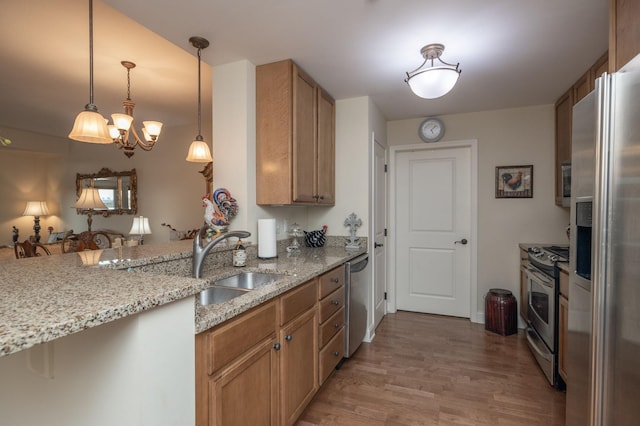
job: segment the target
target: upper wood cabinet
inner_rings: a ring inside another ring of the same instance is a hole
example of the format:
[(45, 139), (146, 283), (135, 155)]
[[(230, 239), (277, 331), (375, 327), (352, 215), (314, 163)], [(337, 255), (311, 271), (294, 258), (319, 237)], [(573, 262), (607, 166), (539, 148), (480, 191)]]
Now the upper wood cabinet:
[(291, 59), (279, 62), (258, 66), (256, 72), (256, 178), (257, 204), (262, 205), (280, 204), (285, 205), (333, 205), (335, 201), (335, 102), (328, 93), (315, 83), (313, 79), (301, 69)]
[(562, 171), (563, 164), (570, 164), (572, 151), (571, 143), (572, 135), (572, 107), (595, 88), (595, 80), (604, 72), (608, 70), (608, 52), (605, 53), (558, 99), (555, 104), (555, 204), (559, 206), (569, 207), (563, 204)]
[(638, 16), (640, 16), (640, 0), (610, 0), (609, 27), (609, 72), (615, 72), (640, 53), (640, 25), (638, 25)]

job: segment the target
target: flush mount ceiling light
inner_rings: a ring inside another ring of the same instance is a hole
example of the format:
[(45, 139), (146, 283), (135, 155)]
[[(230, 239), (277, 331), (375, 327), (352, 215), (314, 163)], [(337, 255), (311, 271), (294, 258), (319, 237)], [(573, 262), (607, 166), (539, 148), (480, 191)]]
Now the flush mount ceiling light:
[(80, 112), (75, 119), (74, 125), (69, 135), (69, 139), (90, 143), (107, 144), (113, 142), (108, 131), (105, 118), (99, 113), (93, 99), (93, 1), (89, 0), (89, 84), (89, 102), (85, 107), (84, 111)]
[(209, 46), (209, 41), (201, 37), (193, 36), (189, 40), (192, 45), (197, 48), (198, 66), (198, 113), (197, 117), (198, 123), (198, 134), (190, 146), (186, 160), (192, 162), (212, 162), (212, 156), (208, 145), (201, 134), (201, 50)]
[[(422, 65), (413, 71), (406, 73), (407, 77), (404, 81), (408, 84), (411, 89), (417, 96), (428, 99), (433, 99), (438, 98), (446, 94), (454, 87), (461, 72), (459, 68), (459, 63), (455, 65), (444, 62), (440, 57), (444, 50), (444, 45), (435, 43), (424, 46), (421, 50), (421, 54), (424, 59)], [(430, 61), (430, 66), (423, 68)], [(440, 64), (433, 64), (437, 60)]]
[[(111, 137), (113, 141), (119, 148), (124, 150), (124, 154), (129, 158), (134, 155), (134, 150), (137, 146), (146, 151), (150, 151), (153, 147), (161, 131), (162, 123), (157, 121), (143, 121), (144, 126), (142, 130), (144, 137), (144, 141), (139, 137), (133, 125), (133, 111), (136, 103), (131, 100), (131, 89), (130, 70), (136, 67), (135, 63), (128, 61), (121, 61), (122, 66), (127, 69), (127, 98), (123, 101), (123, 105), (125, 113), (115, 113), (111, 115), (113, 122), (108, 128)], [(132, 134), (133, 140), (129, 140)]]

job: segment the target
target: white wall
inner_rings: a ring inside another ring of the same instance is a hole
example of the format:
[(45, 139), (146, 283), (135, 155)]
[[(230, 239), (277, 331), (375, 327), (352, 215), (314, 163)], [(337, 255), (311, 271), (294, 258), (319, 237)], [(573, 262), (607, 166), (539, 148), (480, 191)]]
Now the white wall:
[[(511, 290), (519, 299), (519, 254), (518, 243), (568, 243), (564, 230), (569, 222), (569, 210), (557, 207), (554, 203), (554, 105), (544, 105), (531, 107), (440, 116), (446, 125), (446, 134), (443, 140), (447, 141), (473, 139), (478, 139), (478, 266), (477, 270), (478, 284), (478, 318), (483, 318), (484, 308), (484, 297), (490, 288), (503, 288)], [(495, 199), (495, 166), (522, 165), (534, 165), (534, 196), (530, 199)], [(387, 140), (390, 145), (421, 144), (417, 131), (422, 118), (388, 122)]]

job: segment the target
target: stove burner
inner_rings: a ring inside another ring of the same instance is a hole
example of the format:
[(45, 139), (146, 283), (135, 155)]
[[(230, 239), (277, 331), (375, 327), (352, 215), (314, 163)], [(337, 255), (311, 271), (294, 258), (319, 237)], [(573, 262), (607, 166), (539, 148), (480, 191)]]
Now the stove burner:
[(543, 247), (543, 249), (547, 251), (557, 255), (563, 258), (565, 259), (563, 260), (568, 260), (569, 256), (569, 247), (567, 246), (557, 246), (553, 246)]

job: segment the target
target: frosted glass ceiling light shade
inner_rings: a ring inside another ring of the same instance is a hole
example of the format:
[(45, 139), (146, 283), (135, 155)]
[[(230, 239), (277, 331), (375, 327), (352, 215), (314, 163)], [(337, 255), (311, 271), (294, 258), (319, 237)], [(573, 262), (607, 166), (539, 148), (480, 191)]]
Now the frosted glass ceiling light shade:
[(198, 124), (198, 134), (190, 147), (186, 160), (192, 162), (212, 162), (212, 158), (210, 150), (203, 137), (201, 134), (201, 50), (209, 46), (209, 41), (201, 37), (193, 36), (189, 40), (192, 45), (197, 48), (198, 64), (198, 114), (197, 118)]
[[(443, 96), (453, 89), (461, 72), (459, 68), (459, 63), (455, 65), (444, 62), (440, 58), (444, 49), (444, 45), (440, 44), (430, 44), (421, 48), (421, 53), (424, 58), (424, 62), (415, 70), (407, 73), (407, 77), (404, 81), (408, 84), (412, 91), (419, 97), (427, 99), (435, 99)], [(441, 65), (434, 65), (435, 60), (439, 61)], [(430, 60), (431, 66), (424, 67)]]
[(191, 144), (185, 161), (196, 162), (202, 162), (207, 163), (212, 161), (212, 156), (209, 147), (207, 143), (201, 140), (194, 140)]
[(85, 105), (85, 109), (77, 115), (72, 129), (68, 138), (82, 142), (102, 144), (108, 144), (112, 142), (104, 117), (98, 111), (93, 99), (93, 0), (89, 0), (89, 84), (89, 103)]

